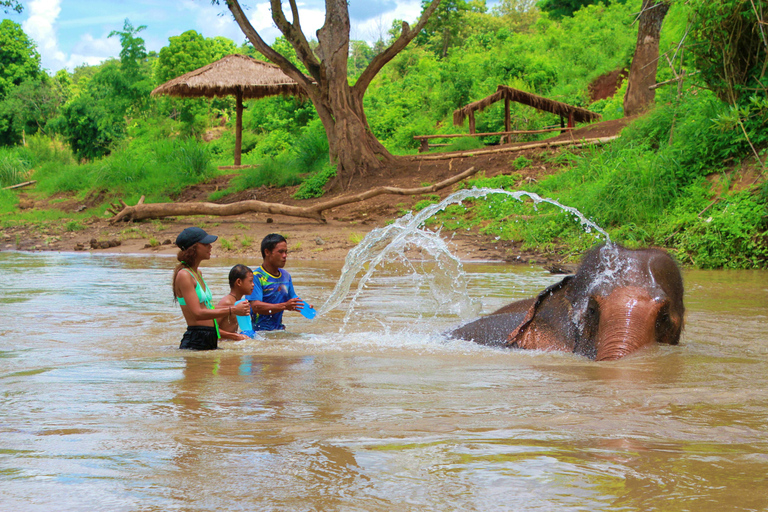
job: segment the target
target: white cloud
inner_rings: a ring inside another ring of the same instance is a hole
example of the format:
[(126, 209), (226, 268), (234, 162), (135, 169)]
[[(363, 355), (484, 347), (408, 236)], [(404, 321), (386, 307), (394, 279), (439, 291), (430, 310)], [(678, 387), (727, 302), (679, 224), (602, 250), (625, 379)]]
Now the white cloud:
[(119, 38), (115, 37), (109, 38), (110, 37), (94, 38), (91, 34), (87, 33), (82, 35), (79, 41), (73, 46), (72, 51), (65, 65), (68, 69), (72, 69), (77, 66), (84, 64), (93, 65), (97, 65), (105, 60), (118, 55), (121, 49)]
[[(147, 25), (147, 30), (141, 33), (147, 48), (157, 51), (168, 43), (168, 37), (178, 35), (192, 28), (207, 37), (223, 36), (241, 44), (246, 38), (222, 1), (219, 5), (211, 5), (210, 0), (179, 0), (172, 2), (149, 2), (145, 0), (108, 0), (86, 7), (85, 3), (57, 0), (27, 0), (22, 17), (28, 17), (22, 24), (23, 29), (37, 44), (44, 68), (55, 71), (65, 67), (70, 70), (83, 63), (94, 65), (120, 54), (119, 38), (107, 38), (108, 31), (121, 29), (123, 18), (130, 18), (134, 26)], [(352, 20), (351, 37), (373, 43), (381, 37), (386, 37), (394, 19), (403, 19), (412, 24), (421, 13), (421, 0), (371, 0), (375, 5), (364, 4), (369, 0), (351, 0), (357, 17)], [(281, 34), (272, 21), (269, 0), (250, 0), (241, 3), (251, 23), (263, 39), (270, 45)], [(302, 28), (308, 39), (315, 39), (317, 31), (325, 21), (324, 0), (300, 0), (298, 4)], [(290, 20), (292, 15), (285, 1), (285, 16)], [(360, 19), (367, 14), (373, 17), (366, 19)]]
[(353, 24), (350, 35), (352, 39), (360, 40), (364, 40), (371, 44), (382, 38), (386, 40), (393, 21), (397, 19), (405, 21), (412, 25), (417, 21), (421, 14), (421, 1), (399, 1), (394, 9), (372, 18)]
[(57, 70), (63, 66), (66, 56), (59, 48), (55, 27), (56, 21), (61, 11), (60, 0), (32, 0), (27, 7), (30, 16), (22, 23), (22, 28), (29, 37), (37, 43), (38, 50), (41, 55), (43, 68)]

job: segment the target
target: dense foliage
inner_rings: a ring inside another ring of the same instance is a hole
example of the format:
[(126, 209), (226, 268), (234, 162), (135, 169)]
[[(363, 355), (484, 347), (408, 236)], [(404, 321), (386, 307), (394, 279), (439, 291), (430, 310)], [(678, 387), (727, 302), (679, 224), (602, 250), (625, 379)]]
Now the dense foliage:
[[(657, 81), (672, 80), (684, 70), (688, 76), (679, 89), (674, 85), (657, 90), (657, 108), (625, 129), (621, 139), (609, 146), (578, 152), (549, 152), (532, 159), (511, 157), (508, 173), (491, 178), (480, 176), (469, 184), (513, 190), (521, 186), (520, 172), (530, 165), (559, 167), (563, 170), (525, 188), (579, 209), (610, 233), (611, 237), (629, 245), (660, 245), (672, 248), (684, 263), (702, 267), (768, 268), (768, 194), (764, 164), (768, 143), (767, 54), (765, 15), (768, 0), (694, 0), (673, 3), (662, 30), (662, 59)], [(135, 200), (144, 193), (149, 201), (172, 200), (187, 186), (216, 176), (216, 166), (232, 164), (234, 111), (233, 98), (197, 99), (152, 98), (148, 93), (160, 83), (234, 52), (255, 56), (253, 49), (222, 38), (206, 38), (192, 30), (171, 38), (158, 54), (146, 51), (140, 27), (127, 21), (110, 35), (121, 41), (120, 58), (51, 75), (42, 71), (35, 47), (19, 26), (4, 20), (0, 42), (0, 187), (33, 178), (39, 181), (35, 194), (73, 193), (103, 212), (109, 199)], [(366, 115), (373, 133), (396, 155), (416, 152), (415, 135), (466, 132), (466, 127), (452, 126), (453, 110), (488, 95), (502, 83), (593, 110), (608, 120), (622, 118), (623, 85), (613, 97), (592, 102), (588, 86), (599, 77), (628, 67), (636, 41), (636, 17), (641, 1), (541, 0), (502, 0), (489, 10), (483, 0), (446, 0), (419, 37), (380, 72), (365, 96)], [(242, 164), (252, 164), (213, 198), (259, 186), (296, 186), (295, 198), (320, 197), (336, 172), (328, 157), (328, 140), (311, 103), (294, 98), (273, 97), (245, 103)], [(553, 207), (496, 195), (452, 207), (437, 219), (449, 229), (475, 229), (539, 249), (578, 254), (595, 242), (595, 233), (586, 233), (572, 217)], [(511, 111), (513, 129), (535, 129), (560, 123), (557, 117), (516, 104)], [(356, 40), (350, 47), (349, 79), (352, 83), (387, 40), (372, 45)], [(503, 130), (503, 104), (496, 104), (477, 116), (477, 131), (490, 132)], [(29, 213), (16, 213), (17, 195), (0, 190), (0, 212), (12, 212), (3, 222), (33, 222)], [(498, 140), (453, 139), (451, 149), (469, 149)], [(289, 43), (280, 37), (273, 46), (294, 62), (298, 62)], [(400, 24), (395, 23), (388, 36), (397, 37)], [(419, 208), (437, 197), (420, 198)]]

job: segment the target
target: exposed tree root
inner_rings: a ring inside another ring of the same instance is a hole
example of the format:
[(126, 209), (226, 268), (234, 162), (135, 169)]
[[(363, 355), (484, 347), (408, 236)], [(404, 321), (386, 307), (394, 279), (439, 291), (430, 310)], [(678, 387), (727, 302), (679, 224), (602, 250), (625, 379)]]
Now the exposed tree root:
[(320, 222), (326, 222), (322, 212), (339, 206), (362, 201), (380, 195), (388, 194), (397, 195), (413, 195), (434, 192), (452, 185), (476, 173), (474, 166), (457, 175), (427, 187), (409, 188), (401, 188), (385, 186), (374, 188), (358, 194), (340, 197), (308, 207), (302, 207), (252, 200), (248, 200), (227, 204), (187, 202), (181, 203), (158, 203), (144, 204), (144, 195), (135, 206), (129, 206), (121, 200), (122, 210), (116, 205), (112, 204), (112, 208), (107, 210), (115, 216), (109, 222), (113, 224), (122, 221), (126, 222), (175, 216), (209, 215), (218, 216), (227, 216), (245, 213), (266, 213), (314, 219)]

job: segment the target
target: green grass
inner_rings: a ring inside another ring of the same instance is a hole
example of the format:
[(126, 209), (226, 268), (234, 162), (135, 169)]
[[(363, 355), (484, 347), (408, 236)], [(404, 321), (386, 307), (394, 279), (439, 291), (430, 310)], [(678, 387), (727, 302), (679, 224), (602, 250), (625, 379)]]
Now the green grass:
[(220, 245), (223, 249), (227, 251), (231, 251), (234, 250), (234, 243), (228, 239), (224, 238), (225, 237), (220, 237), (219, 240)]
[(241, 246), (245, 249), (251, 248), (253, 244), (253, 240), (252, 238), (247, 236), (243, 236), (243, 237), (240, 241)]
[(187, 187), (205, 180), (214, 174), (210, 154), (204, 144), (192, 139), (175, 139), (159, 140), (144, 144), (127, 145), (116, 150), (108, 157), (82, 164), (63, 164), (53, 161), (44, 162), (35, 174), (38, 190), (48, 195), (63, 192), (74, 192), (80, 197), (103, 192), (109, 197), (119, 197), (129, 203), (137, 201), (144, 194), (147, 202), (167, 201)]

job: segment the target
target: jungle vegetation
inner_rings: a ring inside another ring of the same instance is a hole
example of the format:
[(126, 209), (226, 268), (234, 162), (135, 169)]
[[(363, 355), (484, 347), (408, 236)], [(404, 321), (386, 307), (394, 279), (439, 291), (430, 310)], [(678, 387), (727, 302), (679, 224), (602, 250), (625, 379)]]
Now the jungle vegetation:
[[(657, 89), (655, 109), (631, 123), (611, 145), (582, 151), (545, 152), (535, 163), (524, 158), (511, 161), (508, 173), (490, 178), (479, 176), (466, 186), (521, 187), (520, 173), (529, 165), (560, 166), (560, 171), (523, 188), (575, 207), (608, 231), (613, 239), (631, 246), (654, 245), (670, 248), (684, 264), (705, 268), (768, 268), (768, 182), (765, 178), (768, 147), (768, 0), (671, 0), (661, 31), (661, 53), (656, 81), (670, 84)], [(0, 188), (31, 179), (38, 180), (32, 195), (73, 194), (96, 206), (82, 215), (103, 215), (109, 199), (170, 201), (186, 187), (223, 173), (216, 166), (231, 164), (234, 141), (234, 98), (178, 99), (148, 95), (160, 83), (235, 52), (262, 58), (251, 46), (223, 38), (206, 38), (192, 30), (171, 38), (159, 52), (147, 52), (141, 34), (143, 28), (128, 21), (112, 34), (123, 46), (119, 58), (69, 71), (42, 70), (35, 45), (16, 23), (4, 19), (0, 25)], [(389, 61), (371, 81), (364, 98), (365, 113), (372, 133), (392, 156), (416, 153), (415, 135), (466, 132), (467, 128), (451, 126), (452, 110), (492, 93), (500, 83), (593, 110), (608, 120), (624, 117), (625, 80), (614, 96), (591, 102), (589, 87), (598, 77), (630, 67), (637, 38), (637, 22), (642, 0), (540, 0), (503, 0), (490, 9), (483, 0), (444, 0), (413, 41)], [(321, 196), (338, 168), (330, 163), (327, 133), (311, 101), (276, 97), (247, 102), (244, 118), (243, 163), (256, 165), (240, 171), (223, 194), (261, 186), (298, 186), (295, 198)], [(592, 233), (586, 233), (567, 215), (545, 207), (492, 196), (450, 208), (435, 220), (449, 229), (476, 229), (493, 236), (523, 241), (526, 247), (577, 254), (596, 242)], [(376, 55), (400, 38), (401, 22), (374, 44), (351, 41), (347, 81), (353, 86)], [(0, 189), (0, 229), (19, 223), (47, 222), (51, 215), (18, 210), (18, 192)], [(534, 129), (558, 124), (556, 117), (520, 105), (512, 108), (513, 129)], [(503, 105), (495, 105), (477, 117), (477, 132), (503, 131)], [(280, 38), (271, 46), (301, 70), (306, 70), (288, 40)], [(435, 199), (425, 197), (419, 208)]]

